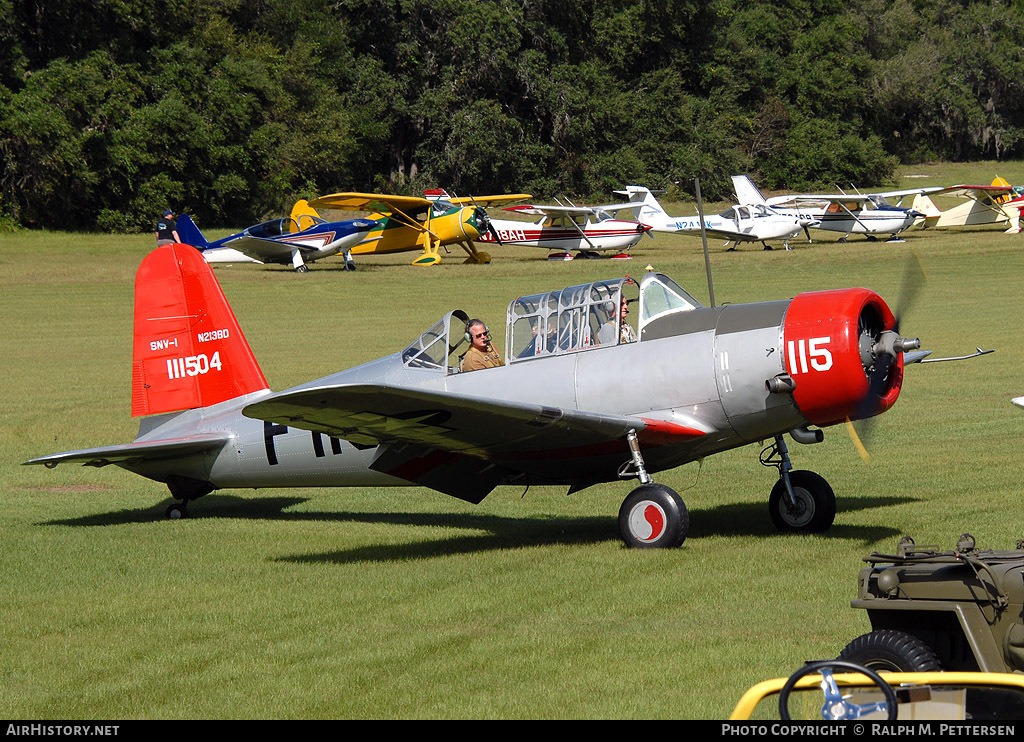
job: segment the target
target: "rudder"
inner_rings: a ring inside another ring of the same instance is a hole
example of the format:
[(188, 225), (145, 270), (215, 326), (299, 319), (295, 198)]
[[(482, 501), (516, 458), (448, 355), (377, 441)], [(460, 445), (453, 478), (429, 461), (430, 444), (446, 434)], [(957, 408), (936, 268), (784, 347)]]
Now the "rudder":
[(267, 383), (218, 283), (205, 259), (192, 246), (177, 243), (159, 247), (145, 257), (136, 274), (132, 382), (132, 416), (150, 415), (212, 405), (267, 388)]
[(182, 214), (177, 221), (177, 230), (179, 238), (182, 243), (201, 249), (208, 247), (210, 243), (208, 241), (190, 217), (186, 214)]
[(318, 212), (303, 199), (296, 202), (293, 207), (290, 215), (291, 221), (296, 227), (295, 231), (300, 232), (308, 229), (318, 223), (320, 218)]
[(734, 188), (734, 192), (737, 198), (738, 203), (742, 205), (755, 205), (767, 203), (765, 197), (749, 177), (745, 175), (732, 176)]

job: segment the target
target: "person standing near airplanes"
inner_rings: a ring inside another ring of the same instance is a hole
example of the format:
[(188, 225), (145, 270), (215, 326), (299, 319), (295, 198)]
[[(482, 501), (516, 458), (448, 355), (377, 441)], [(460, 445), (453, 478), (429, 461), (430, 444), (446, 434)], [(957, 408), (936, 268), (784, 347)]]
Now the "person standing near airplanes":
[(156, 237), (158, 246), (180, 242), (176, 227), (176, 222), (172, 210), (166, 209), (162, 218), (157, 221)]

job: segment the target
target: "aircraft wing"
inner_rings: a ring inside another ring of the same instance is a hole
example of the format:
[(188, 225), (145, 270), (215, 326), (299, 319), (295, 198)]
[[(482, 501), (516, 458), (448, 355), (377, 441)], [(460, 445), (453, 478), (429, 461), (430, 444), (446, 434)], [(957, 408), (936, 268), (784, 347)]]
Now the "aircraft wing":
[(64, 452), (45, 456), (29, 460), (24, 464), (41, 464), (51, 469), (61, 463), (79, 462), (83, 465), (99, 467), (114, 464), (173, 458), (216, 451), (231, 439), (230, 434), (214, 433), (202, 433), (179, 438), (140, 442)]
[(244, 233), (225, 241), (218, 247), (234, 249), (250, 258), (264, 263), (273, 262), (290, 262), (293, 251), (297, 250), (301, 253), (316, 252), (317, 247), (294, 242), (256, 237)]
[(629, 202), (623, 203), (618, 203), (597, 205), (590, 208), (596, 211), (603, 211), (614, 214), (620, 211), (629, 210), (635, 213), (645, 206), (645, 202)]
[(788, 205), (804, 205), (838, 203), (842, 204), (853, 203), (863, 204), (871, 201), (871, 196), (876, 194), (792, 194), (790, 195), (778, 196), (767, 199), (767, 205), (775, 207), (784, 207)]
[(593, 207), (581, 207), (557, 205), (518, 205), (503, 208), (503, 210), (522, 214), (538, 216), (554, 216), (559, 215), (582, 216), (590, 215), (594, 213)]
[[(704, 233), (710, 237), (732, 241), (761, 241), (763, 238), (755, 234), (725, 229), (720, 227), (713, 227), (704, 226)], [(698, 220), (694, 220), (698, 222), (691, 227), (678, 228), (673, 231), (677, 234), (696, 235), (701, 235), (701, 228)]]
[(479, 205), (483, 206), (505, 201), (522, 200), (530, 199), (532, 194), (502, 194), (500, 195), (492, 195), (450, 198), (444, 199), (453, 204), (460, 205)]
[(396, 211), (405, 213), (433, 205), (431, 200), (421, 197), (353, 192), (345, 192), (326, 195), (309, 202), (311, 207), (347, 211), (367, 210), (377, 213), (390, 213)]
[(373, 384), (347, 384), (279, 393), (243, 408), (245, 416), (330, 434), (358, 445), (382, 447), (371, 468), (477, 503), (498, 484), (523, 474), (550, 478), (551, 482), (571, 478), (587, 458), (615, 453), (625, 462), (629, 457), (625, 435), (635, 429), (642, 443), (651, 445), (699, 438), (710, 431), (660, 420), (601, 414), (413, 388)]
[(960, 184), (934, 190), (929, 193), (929, 195), (945, 195), (965, 197), (980, 201), (986, 198), (995, 198), (1012, 193), (1012, 188), (1008, 186), (984, 185), (972, 185)]
[(869, 195), (879, 196), (886, 198), (902, 198), (907, 196), (920, 194), (927, 195), (938, 193), (946, 189), (940, 186), (932, 186), (930, 187), (924, 187), (873, 193)]
[(862, 204), (870, 202), (879, 197), (886, 198), (901, 198), (912, 195), (924, 194), (928, 195), (939, 194), (949, 189), (935, 186), (879, 192), (842, 194), (795, 194), (775, 196), (766, 200), (767, 205), (774, 207), (783, 207), (787, 205), (803, 205), (837, 203), (841, 204), (856, 203)]

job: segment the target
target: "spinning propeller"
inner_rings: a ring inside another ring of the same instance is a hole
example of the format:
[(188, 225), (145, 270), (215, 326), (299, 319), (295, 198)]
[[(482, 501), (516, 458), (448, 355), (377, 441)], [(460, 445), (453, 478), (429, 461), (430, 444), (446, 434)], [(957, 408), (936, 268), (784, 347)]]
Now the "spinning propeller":
[(504, 245), (497, 230), (494, 227), (485, 209), (478, 204), (474, 197), (470, 196), (470, 199), (476, 208), (475, 215), (477, 220), (481, 223), (498, 245)]
[(915, 300), (926, 277), (923, 267), (915, 251), (911, 251), (906, 266), (894, 323), (891, 328), (885, 328), (881, 317), (873, 313), (863, 312), (858, 322), (859, 347), (861, 359), (868, 381), (868, 389), (852, 420), (848, 418), (846, 422), (849, 434), (862, 459), (866, 462), (870, 462), (870, 456), (863, 442), (869, 436), (874, 417), (881, 411), (880, 402), (893, 386), (901, 381), (898, 377), (903, 371), (898, 362), (900, 355), (920, 348), (920, 340), (916, 338), (903, 338), (900, 332), (901, 318)]

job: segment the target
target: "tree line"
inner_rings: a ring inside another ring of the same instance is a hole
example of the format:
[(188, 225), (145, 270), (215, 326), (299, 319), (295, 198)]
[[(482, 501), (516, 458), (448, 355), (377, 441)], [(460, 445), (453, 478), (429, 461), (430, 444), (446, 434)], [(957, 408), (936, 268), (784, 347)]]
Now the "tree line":
[(0, 220), (12, 225), (116, 231), (147, 230), (166, 206), (190, 212), (204, 225), (243, 225), (287, 211), (294, 199), (343, 190), (415, 193), (437, 185), (464, 195), (511, 191), (610, 200), (612, 190), (628, 183), (668, 189), (671, 198), (690, 197), (697, 176), (706, 199), (727, 199), (731, 174), (748, 173), (766, 190), (886, 184), (900, 162), (1019, 158), (1024, 150), (1024, 8), (1020, 1), (937, 0), (366, 0), (0, 0), (6, 24), (0, 28)]

